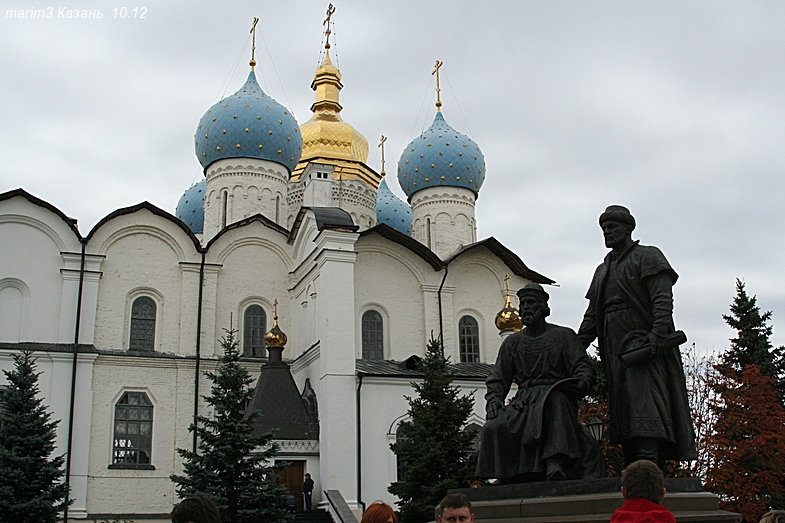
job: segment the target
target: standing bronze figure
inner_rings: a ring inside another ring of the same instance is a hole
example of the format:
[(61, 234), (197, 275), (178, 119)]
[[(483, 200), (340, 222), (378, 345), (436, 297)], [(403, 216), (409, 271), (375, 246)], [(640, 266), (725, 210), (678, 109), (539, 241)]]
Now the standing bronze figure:
[(596, 271), (586, 297), (590, 302), (577, 335), (586, 348), (596, 339), (607, 380), (609, 396), (611, 442), (622, 444), (626, 464), (645, 458), (663, 465), (665, 460), (697, 460), (695, 436), (691, 420), (682, 361), (678, 346), (687, 340), (683, 333), (674, 328), (672, 287), (679, 277), (657, 247), (641, 245), (630, 237), (636, 223), (629, 210), (621, 206), (609, 206), (599, 219), (606, 245), (611, 251)]
[[(593, 386), (595, 375), (594, 367), (573, 329), (550, 324), (545, 321), (550, 312), (547, 294), (539, 284), (530, 283), (518, 292), (521, 317), (525, 326), (523, 330), (508, 337), (502, 344), (494, 368), (487, 379), (486, 422), (482, 430), (476, 473), (481, 478), (498, 478), (503, 483), (543, 480), (553, 481), (604, 476), (604, 463), (600, 449), (585, 427), (577, 423), (578, 402)], [(514, 382), (519, 388), (511, 402), (506, 405), (506, 398)]]

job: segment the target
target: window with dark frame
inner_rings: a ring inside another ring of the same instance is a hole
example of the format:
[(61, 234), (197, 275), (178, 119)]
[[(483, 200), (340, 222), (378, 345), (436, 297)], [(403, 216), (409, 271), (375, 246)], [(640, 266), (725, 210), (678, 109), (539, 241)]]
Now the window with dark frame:
[(375, 310), (367, 310), (362, 317), (362, 359), (368, 359), (381, 360), (384, 356), (383, 331), (383, 320), (381, 314)]
[(132, 305), (129, 347), (130, 350), (153, 351), (155, 342), (156, 304), (154, 300), (147, 296), (142, 296), (135, 299)]
[(459, 335), (460, 361), (466, 363), (476, 363), (480, 361), (479, 338), (479, 328), (476, 319), (471, 316), (463, 316), (459, 321)]
[(243, 321), (243, 355), (248, 356), (266, 356), (265, 352), (266, 346), (264, 341), (264, 337), (267, 331), (266, 326), (266, 314), (263, 308), (257, 304), (253, 304), (245, 309)]
[(115, 405), (113, 455), (112, 462), (113, 468), (118, 468), (151, 465), (151, 453), (153, 414), (153, 407), (145, 392), (128, 392), (124, 393)]

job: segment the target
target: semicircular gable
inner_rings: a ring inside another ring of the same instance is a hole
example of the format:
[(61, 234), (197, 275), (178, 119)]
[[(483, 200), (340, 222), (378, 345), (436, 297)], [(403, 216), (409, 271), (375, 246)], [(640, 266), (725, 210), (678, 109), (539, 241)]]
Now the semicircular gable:
[[(368, 244), (358, 242), (356, 245), (356, 251), (358, 254), (367, 253), (373, 253), (385, 255), (393, 259), (409, 271), (410, 274), (415, 278), (419, 285), (426, 284), (426, 278), (420, 267), (418, 267), (411, 252), (400, 246), (395, 244), (388, 246)], [(409, 253), (408, 257), (405, 253)]]
[[(85, 239), (89, 242), (105, 227), (117, 219), (126, 216), (145, 210), (176, 225), (189, 238), (194, 250), (199, 253), (201, 249), (200, 241), (184, 222), (173, 215), (146, 201), (139, 204), (129, 207), (119, 209), (111, 213), (99, 221), (92, 229)], [(187, 248), (167, 233), (180, 247), (179, 249), (182, 253), (187, 252)], [(99, 248), (99, 253), (104, 254), (105, 250), (101, 251)], [(179, 259), (185, 259), (181, 255)], [(105, 241), (100, 244), (105, 245)]]
[(45, 201), (34, 196), (19, 187), (18, 189), (13, 190), (0, 194), (0, 202), (17, 197), (23, 198), (33, 204), (41, 207), (53, 213), (66, 224), (69, 229), (73, 232), (77, 239), (81, 240), (82, 237), (72, 219), (67, 216), (59, 209), (53, 205)]
[(122, 239), (135, 235), (146, 235), (160, 240), (171, 249), (178, 261), (194, 261), (196, 256), (201, 250), (197, 239), (184, 223), (173, 216), (154, 213), (149, 207), (139, 204), (133, 212), (116, 212), (109, 215), (96, 225), (87, 237), (89, 247), (93, 254), (106, 255), (113, 245)]
[[(280, 245), (271, 240), (254, 236), (250, 236), (227, 242), (222, 246), (218, 244), (219, 249), (217, 253), (210, 253), (211, 257), (215, 254), (214, 263), (224, 264), (229, 256), (238, 249), (248, 246), (258, 246), (268, 250), (276, 255), (287, 270), (292, 271), (292, 261), (286, 250)], [(214, 245), (211, 241), (211, 248), (216, 249)]]

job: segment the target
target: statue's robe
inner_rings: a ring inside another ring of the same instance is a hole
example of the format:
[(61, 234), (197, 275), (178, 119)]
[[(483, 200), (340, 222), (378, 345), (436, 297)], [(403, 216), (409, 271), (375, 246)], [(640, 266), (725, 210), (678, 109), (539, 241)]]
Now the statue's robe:
[[(577, 399), (592, 387), (595, 376), (593, 365), (574, 331), (569, 328), (546, 324), (545, 332), (533, 338), (522, 332), (511, 335), (502, 342), (494, 368), (487, 379), (486, 404), (495, 403), (499, 408), (498, 415), (486, 422), (482, 430), (476, 473), (478, 477), (510, 479), (523, 475), (546, 473), (546, 459), (560, 455), (565, 459), (564, 468), (569, 478), (597, 477), (604, 472), (604, 462), (600, 451), (587, 429), (577, 422)], [(505, 400), (513, 383), (517, 384), (518, 390), (511, 402), (505, 406)]]
[(660, 250), (652, 246), (642, 246), (636, 242), (618, 256), (612, 250), (596, 271), (586, 297), (590, 302), (577, 335), (585, 347), (598, 338), (599, 350), (608, 385), (611, 442), (632, 445), (634, 438), (655, 438), (659, 440), (659, 460), (697, 460), (694, 431), (692, 425), (681, 356), (678, 348), (665, 349), (641, 364), (626, 367), (617, 356), (631, 348), (640, 346), (652, 330), (663, 337), (675, 332), (672, 316), (673, 306), (672, 287), (678, 277)]

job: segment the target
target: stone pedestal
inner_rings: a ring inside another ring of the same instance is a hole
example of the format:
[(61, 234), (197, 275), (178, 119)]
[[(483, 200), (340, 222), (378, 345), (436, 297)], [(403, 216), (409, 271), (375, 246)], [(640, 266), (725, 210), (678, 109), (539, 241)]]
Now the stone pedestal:
[[(539, 482), (500, 486), (492, 486), (474, 489), (454, 489), (449, 493), (461, 493), (469, 497), (478, 522), (487, 523), (591, 523), (608, 522), (614, 510), (620, 507), (624, 501), (621, 494), (621, 478), (603, 478), (595, 480), (552, 482)], [(719, 509), (717, 495), (703, 491), (699, 480), (690, 478), (669, 478), (664, 481), (667, 493), (663, 503), (674, 515), (678, 523), (731, 523), (740, 521), (740, 515)]]

